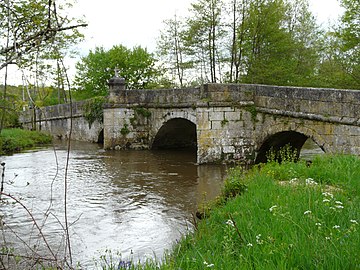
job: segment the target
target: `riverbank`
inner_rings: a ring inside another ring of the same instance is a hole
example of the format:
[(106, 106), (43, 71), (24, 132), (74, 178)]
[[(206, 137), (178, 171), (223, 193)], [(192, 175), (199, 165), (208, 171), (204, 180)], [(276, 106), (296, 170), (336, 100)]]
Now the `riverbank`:
[(0, 155), (7, 155), (15, 152), (19, 152), (27, 149), (42, 145), (51, 143), (52, 137), (49, 135), (36, 131), (32, 131), (20, 129), (2, 129), (0, 136)]
[(304, 162), (279, 164), (271, 163), (255, 168), (243, 175), (236, 169), (231, 172), (225, 187), (241, 187), (245, 185), (246, 189), (241, 195), (222, 203), (225, 199), (219, 200), (220, 204), (209, 213), (210, 216), (198, 224), (198, 228), (194, 234), (189, 235), (178, 244), (162, 269), (202, 269), (206, 268), (223, 269), (360, 269), (360, 255), (358, 251), (360, 244), (359, 224), (360, 220), (360, 158), (352, 156), (325, 156), (320, 158), (316, 158), (310, 166)]
[[(210, 208), (203, 206), (205, 218), (196, 225), (195, 232), (184, 237), (174, 248), (171, 254), (166, 256), (160, 269), (349, 269), (360, 269), (360, 255), (358, 251), (360, 244), (359, 224), (360, 220), (360, 158), (353, 156), (325, 156), (314, 158), (312, 164), (301, 162), (296, 163), (286, 162), (282, 164), (270, 163), (256, 167), (245, 173), (238, 168), (231, 171), (224, 187), (222, 194)], [(145, 266), (133, 266), (145, 269), (157, 269), (152, 261)], [(112, 269), (130, 269), (118, 267)]]

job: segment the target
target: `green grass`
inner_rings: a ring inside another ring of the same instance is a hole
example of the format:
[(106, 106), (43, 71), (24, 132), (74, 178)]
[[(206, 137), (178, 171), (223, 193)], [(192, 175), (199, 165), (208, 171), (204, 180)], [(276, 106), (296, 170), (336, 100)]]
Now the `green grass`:
[(40, 132), (18, 129), (5, 129), (1, 131), (0, 138), (0, 154), (2, 155), (17, 152), (37, 146), (51, 143), (52, 139), (51, 136)]
[(254, 168), (241, 176), (238, 169), (230, 173), (231, 182), (238, 182), (247, 186), (246, 191), (232, 199), (221, 199), (217, 201), (227, 203), (216, 207), (210, 212), (209, 217), (201, 221), (196, 232), (187, 236), (176, 246), (164, 265), (164, 269), (205, 269), (209, 268), (220, 269), (360, 269), (360, 255), (359, 251), (360, 243), (359, 225), (360, 219), (360, 159), (353, 156), (327, 156), (316, 158), (310, 168), (303, 162), (294, 163), (286, 162), (282, 164), (271, 163)]

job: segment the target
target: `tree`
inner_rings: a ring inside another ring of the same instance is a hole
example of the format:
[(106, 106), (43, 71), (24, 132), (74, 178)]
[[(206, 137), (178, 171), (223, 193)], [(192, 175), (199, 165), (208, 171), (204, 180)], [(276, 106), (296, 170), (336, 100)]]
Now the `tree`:
[(121, 76), (125, 78), (128, 89), (150, 89), (158, 86), (157, 81), (162, 73), (155, 66), (156, 61), (152, 54), (148, 53), (147, 50), (140, 47), (134, 47), (133, 49), (129, 49), (122, 45), (117, 45), (107, 51), (102, 47), (98, 47), (93, 51), (91, 50), (87, 56), (81, 58), (81, 59), (76, 65), (76, 70), (75, 83), (77, 87), (77, 95), (81, 98), (86, 98), (96, 96), (105, 96), (108, 92), (107, 81), (114, 75), (113, 70), (116, 68), (120, 69)]
[(341, 26), (337, 31), (337, 35), (340, 41), (341, 55), (339, 59), (343, 68), (345, 72), (351, 76), (355, 83), (355, 85), (359, 90), (360, 86), (360, 2), (352, 0), (341, 0), (341, 5), (345, 8), (345, 12), (341, 19)]
[[(10, 64), (22, 65), (26, 63), (27, 58), (41, 50), (47, 49), (54, 46), (54, 41), (58, 41), (59, 34), (69, 31), (76, 31), (77, 28), (87, 26), (85, 23), (73, 23), (73, 20), (59, 14), (60, 11), (71, 4), (67, 3), (63, 9), (57, 6), (55, 0), (29, 0), (25, 1), (21, 0), (6, 0), (0, 3), (0, 33), (3, 38), (1, 39), (0, 54), (1, 61), (0, 70)], [(63, 38), (70, 33), (67, 33), (59, 38)]]
[(248, 34), (244, 44), (245, 48), (244, 56), (246, 63), (246, 74), (243, 81), (251, 83), (276, 84), (283, 85), (287, 83), (291, 75), (289, 72), (294, 61), (292, 56), (293, 52), (291, 36), (285, 26), (285, 22), (286, 6), (284, 2), (280, 0), (257, 0), (250, 3), (249, 15), (247, 24)]
[(288, 0), (286, 4), (287, 6), (286, 18), (288, 30), (291, 36), (293, 51), (292, 57), (294, 61), (294, 65), (292, 71), (293, 74), (291, 80), (288, 81), (288, 84), (296, 86), (314, 86), (314, 77), (316, 73), (316, 69), (320, 59), (321, 44), (323, 33), (319, 28), (313, 15), (310, 11), (308, 0)]
[(197, 69), (201, 71), (201, 82), (210, 82), (214, 83), (221, 81), (222, 75), (221, 63), (223, 62), (223, 57), (222, 52), (221, 41), (225, 34), (222, 24), (222, 7), (223, 5), (222, 0), (199, 0), (195, 3), (191, 4), (192, 7), (190, 11), (191, 13), (187, 21), (187, 27), (185, 41), (188, 51), (187, 53), (192, 57), (194, 65)]
[(185, 72), (192, 67), (191, 62), (186, 60), (185, 41), (184, 37), (185, 31), (185, 26), (183, 21), (179, 20), (175, 13), (174, 19), (164, 20), (165, 27), (163, 31), (160, 32), (160, 38), (157, 40), (158, 54), (165, 66), (165, 70), (169, 72), (171, 77), (174, 82), (176, 81), (175, 86), (179, 85), (181, 88), (186, 85), (185, 80), (186, 82)]
[(231, 5), (231, 9), (230, 14), (231, 18), (231, 22), (229, 25), (231, 38), (230, 55), (230, 70), (228, 74), (228, 82), (240, 82), (242, 73), (243, 73), (245, 68), (243, 59), (244, 51), (244, 44), (247, 30), (246, 25), (249, 8), (249, 0), (232, 0)]
[[(55, 0), (12, 0), (14, 1), (6, 0), (0, 3), (0, 70), (5, 69), (5, 80), (2, 98), (6, 100), (7, 92), (7, 67), (10, 65), (15, 65), (23, 71), (26, 70), (34, 73), (34, 91), (38, 92), (41, 79), (47, 80), (49, 76), (47, 72), (51, 66), (49, 61), (55, 59), (58, 61), (62, 61), (65, 52), (70, 46), (78, 41), (82, 37), (77, 28), (86, 26), (86, 24), (79, 21), (74, 22), (74, 20), (60, 14), (71, 4), (64, 1), (62, 6), (57, 5)], [(3, 120), (7, 111), (5, 106), (2, 111), (2, 118)], [(5, 122), (1, 119), (0, 132)], [(33, 99), (29, 97), (32, 103)], [(25, 81), (30, 84), (29, 80)]]

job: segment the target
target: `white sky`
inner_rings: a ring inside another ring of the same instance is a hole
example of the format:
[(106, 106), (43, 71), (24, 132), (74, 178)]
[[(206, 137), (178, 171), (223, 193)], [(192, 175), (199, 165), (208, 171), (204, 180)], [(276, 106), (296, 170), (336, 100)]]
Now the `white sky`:
[[(84, 14), (89, 25), (86, 31), (86, 40), (81, 46), (81, 51), (86, 54), (89, 49), (93, 49), (96, 46), (103, 46), (108, 49), (115, 45), (121, 44), (130, 47), (140, 45), (148, 48), (150, 52), (155, 50), (156, 40), (163, 25), (163, 20), (173, 18), (174, 14), (185, 15), (190, 6), (190, 3), (196, 0), (103, 0), (99, 1), (79, 0), (76, 6), (76, 13)], [(336, 19), (339, 15), (341, 10), (339, 6), (338, 0), (310, 0), (310, 8), (321, 23), (326, 23), (332, 19)]]
[[(81, 56), (87, 55), (88, 51), (98, 46), (102, 46), (109, 50), (114, 45), (121, 44), (130, 48), (138, 45), (148, 48), (149, 52), (155, 51), (156, 42), (163, 24), (164, 20), (172, 18), (175, 13), (181, 16), (185, 15), (194, 0), (96, 0), (77, 0), (72, 12), (77, 17), (84, 15), (86, 21), (89, 25), (83, 32), (85, 35), (85, 41), (77, 46)], [(337, 0), (309, 0), (311, 10), (318, 19), (319, 22), (325, 24), (331, 20), (335, 20), (340, 15), (342, 11)], [(21, 80), (16, 79), (22, 76), (13, 71), (9, 78), (9, 83), (21, 84)], [(74, 61), (67, 62), (72, 69), (75, 63)], [(3, 77), (0, 73), (0, 83), (3, 83)]]

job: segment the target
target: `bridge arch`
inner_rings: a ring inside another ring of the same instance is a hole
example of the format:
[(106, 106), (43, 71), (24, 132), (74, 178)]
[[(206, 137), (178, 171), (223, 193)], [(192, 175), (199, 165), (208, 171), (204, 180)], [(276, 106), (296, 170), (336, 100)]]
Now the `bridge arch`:
[(321, 136), (314, 130), (304, 126), (299, 126), (290, 128), (279, 125), (274, 125), (267, 130), (263, 135), (258, 138), (256, 145), (256, 156), (255, 163), (263, 163), (267, 161), (267, 154), (270, 149), (277, 151), (286, 145), (290, 145), (293, 149), (297, 151), (297, 155), (299, 156), (301, 149), (308, 138), (310, 138), (325, 152), (330, 151), (329, 146)]
[(182, 148), (186, 148), (197, 149), (197, 141), (196, 124), (188, 119), (175, 117), (177, 118), (172, 118), (165, 122), (163, 124), (158, 130), (155, 136), (151, 145), (151, 149), (159, 149)]

